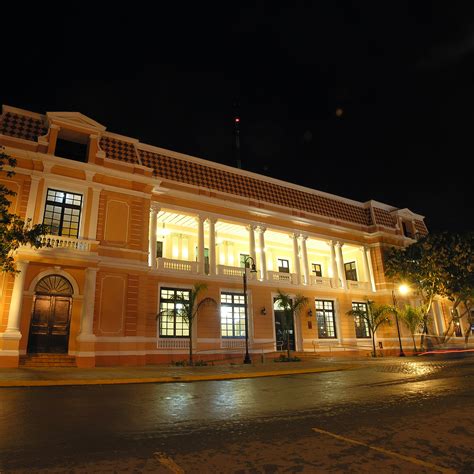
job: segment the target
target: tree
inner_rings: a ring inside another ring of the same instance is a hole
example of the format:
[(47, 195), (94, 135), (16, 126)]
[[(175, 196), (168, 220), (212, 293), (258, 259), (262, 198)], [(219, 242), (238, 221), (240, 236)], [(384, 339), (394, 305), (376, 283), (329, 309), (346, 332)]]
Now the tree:
[(282, 330), (286, 336), (287, 342), (287, 354), (289, 360), (290, 358), (290, 330), (293, 321), (294, 315), (298, 314), (301, 309), (308, 304), (309, 301), (308, 298), (302, 295), (297, 295), (293, 298), (289, 295), (284, 293), (280, 290), (277, 289), (278, 293), (275, 299), (275, 303), (283, 310), (283, 314), (284, 316), (282, 320), (283, 324)]
[(445, 331), (444, 340), (452, 333), (451, 326), (459, 323), (465, 315), (467, 324), (464, 331), (466, 344), (467, 344), (471, 333), (471, 324), (474, 322), (472, 312), (474, 301), (474, 231), (461, 234), (453, 233), (443, 233), (439, 235), (439, 248), (434, 249), (439, 253), (442, 264), (443, 280), (440, 295), (449, 299), (453, 304), (451, 315), (451, 319), (448, 326)]
[(184, 322), (188, 325), (189, 331), (189, 365), (193, 366), (193, 356), (192, 337), (193, 323), (197, 318), (200, 309), (207, 305), (217, 305), (216, 301), (212, 298), (208, 297), (202, 299), (198, 301), (200, 294), (207, 289), (207, 285), (203, 283), (195, 283), (193, 287), (189, 292), (189, 297), (185, 296), (183, 292), (179, 293), (171, 300), (174, 302), (175, 310), (163, 310), (158, 313), (157, 318), (169, 318), (173, 319), (177, 317), (182, 318)]
[(423, 319), (425, 312), (422, 307), (415, 307), (407, 304), (400, 310), (394, 308), (401, 320), (409, 330), (411, 334), (414, 348), (414, 352), (417, 352), (416, 342), (415, 339), (415, 335), (423, 326)]
[[(0, 261), (1, 271), (12, 274), (16, 273), (14, 258), (15, 251), (22, 245), (30, 245), (36, 248), (44, 246), (39, 239), (45, 232), (43, 225), (37, 225), (31, 226), (30, 220), (25, 221), (17, 215), (10, 212), (11, 201), (7, 198), (17, 195), (12, 191), (2, 184), (0, 184)], [(3, 147), (0, 147), (0, 174), (11, 178), (15, 173), (12, 169), (16, 164), (16, 160), (5, 153)]]
[(388, 305), (379, 305), (372, 301), (366, 299), (367, 307), (367, 311), (360, 309), (352, 309), (346, 313), (348, 315), (363, 321), (366, 323), (372, 338), (373, 348), (373, 357), (376, 357), (375, 337), (376, 332), (380, 326), (387, 324), (390, 325), (391, 321), (388, 315), (393, 313), (393, 307)]
[[(422, 301), (423, 315), (423, 328), (421, 342), (421, 346), (424, 347), (424, 335), (428, 333), (428, 321), (433, 301), (436, 296), (446, 297), (453, 302), (452, 318), (443, 337), (448, 337), (450, 328), (456, 319), (466, 315), (469, 321), (471, 317), (471, 310), (474, 293), (474, 233), (459, 234), (444, 232), (436, 234), (431, 234), (403, 249), (397, 248), (390, 249), (384, 257), (386, 275), (396, 281), (405, 281), (415, 290)], [(458, 315), (457, 309), (462, 305), (465, 310), (462, 315)]]

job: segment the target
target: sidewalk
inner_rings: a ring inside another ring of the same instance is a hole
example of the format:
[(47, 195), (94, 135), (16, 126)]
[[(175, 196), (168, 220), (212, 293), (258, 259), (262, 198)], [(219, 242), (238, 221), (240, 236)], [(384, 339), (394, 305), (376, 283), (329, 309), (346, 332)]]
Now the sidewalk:
[(275, 362), (271, 361), (246, 365), (241, 363), (196, 367), (179, 367), (167, 365), (153, 365), (134, 367), (100, 367), (87, 369), (71, 368), (32, 368), (0, 369), (0, 387), (25, 387), (48, 386), (87, 385), (150, 383), (188, 382), (218, 380), (224, 380), (312, 373), (316, 373), (355, 369), (361, 366), (360, 361), (337, 361), (329, 359), (305, 360), (298, 362)]

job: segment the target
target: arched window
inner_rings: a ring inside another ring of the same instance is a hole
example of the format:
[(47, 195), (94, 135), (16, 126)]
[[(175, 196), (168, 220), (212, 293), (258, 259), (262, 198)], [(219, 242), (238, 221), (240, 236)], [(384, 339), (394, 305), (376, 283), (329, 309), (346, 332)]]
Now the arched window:
[(41, 279), (38, 283), (35, 288), (35, 293), (44, 295), (67, 296), (71, 296), (73, 293), (73, 289), (71, 284), (67, 279), (60, 275), (55, 274), (53, 275), (49, 275)]

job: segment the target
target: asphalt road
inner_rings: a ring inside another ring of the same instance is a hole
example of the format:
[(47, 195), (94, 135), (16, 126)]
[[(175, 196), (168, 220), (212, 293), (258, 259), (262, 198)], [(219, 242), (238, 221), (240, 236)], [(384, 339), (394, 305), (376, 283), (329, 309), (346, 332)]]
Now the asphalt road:
[(239, 472), (465, 472), (474, 473), (474, 356), (463, 356), (369, 361), (360, 369), (340, 372), (225, 381), (165, 384), (32, 388), (5, 388), (0, 390), (0, 472), (7, 472)]

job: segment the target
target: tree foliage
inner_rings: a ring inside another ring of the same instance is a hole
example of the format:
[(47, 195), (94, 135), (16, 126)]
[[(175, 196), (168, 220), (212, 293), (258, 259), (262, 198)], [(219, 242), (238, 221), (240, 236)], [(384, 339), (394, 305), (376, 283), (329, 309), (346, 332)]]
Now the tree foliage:
[[(417, 292), (423, 303), (424, 312), (423, 319), (423, 333), (427, 333), (429, 315), (435, 295), (447, 298), (453, 302), (453, 310), (449, 328), (455, 319), (466, 315), (469, 326), (465, 332), (467, 336), (470, 332), (471, 312), (474, 299), (474, 233), (470, 232), (462, 234), (443, 232), (436, 234), (431, 234), (424, 238), (403, 249), (393, 248), (385, 256), (385, 270), (388, 277), (396, 281), (405, 281)], [(461, 314), (457, 315), (460, 308), (462, 308)]]
[(397, 313), (400, 319), (409, 330), (413, 340), (414, 352), (417, 352), (416, 342), (415, 338), (415, 334), (422, 330), (423, 326), (423, 320), (425, 312), (424, 307), (415, 307), (407, 304), (400, 310), (396, 308)]
[(189, 298), (182, 293), (178, 293), (171, 299), (175, 305), (175, 310), (163, 310), (158, 313), (157, 318), (169, 318), (173, 319), (177, 317), (182, 318), (189, 328), (189, 365), (193, 365), (193, 349), (192, 344), (193, 324), (197, 317), (200, 309), (207, 305), (217, 305), (216, 301), (212, 298), (208, 297), (199, 300), (200, 294), (207, 289), (207, 285), (203, 283), (195, 283), (193, 287), (189, 292)]
[(372, 338), (373, 350), (372, 356), (376, 358), (375, 336), (377, 329), (383, 325), (390, 325), (391, 321), (389, 317), (394, 311), (393, 307), (389, 305), (381, 305), (377, 304), (373, 301), (366, 299), (367, 307), (367, 311), (359, 309), (352, 309), (345, 314), (361, 320), (365, 321), (369, 329)]
[(275, 302), (277, 305), (283, 312), (284, 317), (282, 318), (283, 325), (282, 329), (287, 338), (287, 354), (289, 360), (290, 358), (290, 330), (292, 326), (294, 315), (298, 314), (301, 309), (308, 304), (309, 300), (308, 298), (304, 296), (299, 294), (294, 297), (284, 293), (278, 289), (278, 293), (275, 299)]
[[(37, 225), (31, 226), (29, 219), (25, 222), (22, 218), (15, 214), (10, 212), (11, 202), (9, 198), (13, 197), (17, 194), (2, 184), (0, 184), (0, 264), (2, 272), (15, 273), (14, 253), (21, 245), (30, 245), (36, 248), (43, 246), (39, 238), (45, 233), (43, 225)], [(16, 164), (16, 160), (5, 153), (3, 148), (0, 146), (0, 174), (9, 178), (15, 174), (12, 169)]]

